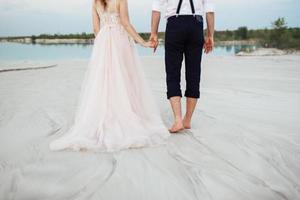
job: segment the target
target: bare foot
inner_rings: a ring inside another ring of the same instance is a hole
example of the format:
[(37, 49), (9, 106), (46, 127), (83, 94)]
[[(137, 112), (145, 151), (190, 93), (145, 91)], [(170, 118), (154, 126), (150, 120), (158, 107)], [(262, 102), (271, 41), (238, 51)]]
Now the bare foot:
[(184, 117), (183, 121), (183, 125), (185, 129), (191, 129), (191, 120), (186, 119), (186, 117)]
[(171, 128), (169, 130), (170, 133), (177, 133), (182, 130), (184, 130), (183, 122), (181, 121), (177, 122), (175, 122)]

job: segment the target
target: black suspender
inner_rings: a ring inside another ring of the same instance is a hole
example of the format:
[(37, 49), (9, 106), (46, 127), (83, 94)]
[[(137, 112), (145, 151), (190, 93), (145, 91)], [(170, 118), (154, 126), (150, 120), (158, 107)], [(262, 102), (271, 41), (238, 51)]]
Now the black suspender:
[[(178, 6), (177, 7), (176, 16), (178, 16), (181, 8), (182, 2), (184, 0), (179, 0)], [(192, 9), (192, 13), (195, 17), (195, 10), (193, 0), (188, 0), (190, 1), (191, 11)]]
[(182, 0), (179, 0), (178, 6), (177, 7), (176, 16), (178, 16), (181, 8), (182, 2)]
[(190, 4), (193, 16), (194, 14), (195, 16), (195, 10), (193, 0), (190, 0)]

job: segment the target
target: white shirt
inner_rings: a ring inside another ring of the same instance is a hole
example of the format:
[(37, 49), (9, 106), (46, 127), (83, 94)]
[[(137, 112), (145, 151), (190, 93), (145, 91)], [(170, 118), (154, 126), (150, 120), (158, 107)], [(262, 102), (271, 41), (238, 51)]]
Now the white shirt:
[[(177, 8), (178, 6), (179, 0), (153, 0), (152, 10), (162, 12), (165, 8), (166, 10), (166, 18), (170, 17), (171, 16), (176, 15)], [(208, 12), (214, 12), (214, 5), (213, 0), (193, 0), (196, 15), (203, 15)], [(192, 13), (190, 2), (189, 0), (183, 0), (179, 14), (180, 15), (191, 15)]]

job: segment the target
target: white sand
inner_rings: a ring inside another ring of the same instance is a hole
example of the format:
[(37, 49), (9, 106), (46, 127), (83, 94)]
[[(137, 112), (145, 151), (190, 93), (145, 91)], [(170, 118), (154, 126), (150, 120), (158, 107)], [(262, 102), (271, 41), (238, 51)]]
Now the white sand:
[[(221, 57), (207, 56), (204, 61), (201, 99), (193, 123), (193, 129), (182, 134), (172, 135), (168, 142), (167, 146), (123, 151), (117, 153), (57, 152), (49, 152), (48, 143), (67, 130), (74, 115), (74, 110), (87, 61), (58, 61), (58, 66), (53, 68), (21, 71), (0, 72), (0, 200), (33, 200), (60, 199), (147, 200), (255, 200), (300, 199), (300, 56), (256, 57)], [(143, 58), (146, 74), (161, 111), (164, 121), (168, 127), (171, 122), (171, 111), (165, 95), (163, 58)], [(1, 69), (8, 65), (1, 63)]]

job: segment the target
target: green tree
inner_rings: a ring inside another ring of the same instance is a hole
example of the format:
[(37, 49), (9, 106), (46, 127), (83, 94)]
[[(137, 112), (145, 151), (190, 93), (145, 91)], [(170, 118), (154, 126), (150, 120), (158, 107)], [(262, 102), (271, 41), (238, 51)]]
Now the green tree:
[(272, 21), (272, 26), (273, 30), (271, 31), (270, 38), (270, 42), (271, 46), (278, 48), (285, 48), (287, 43), (288, 43), (290, 38), (289, 33), (287, 30), (287, 24), (285, 20), (285, 18), (278, 18), (278, 19), (273, 22)]
[(240, 39), (245, 40), (249, 38), (248, 35), (248, 28), (245, 26), (241, 27), (239, 27), (236, 31), (235, 37), (236, 39)]
[(283, 30), (287, 28), (287, 24), (285, 20), (285, 18), (281, 18), (279, 17), (276, 21), (272, 22), (272, 24), (273, 28), (279, 30)]
[(36, 42), (36, 37), (37, 36), (33, 35), (32, 34), (31, 39), (32, 44), (35, 44)]

